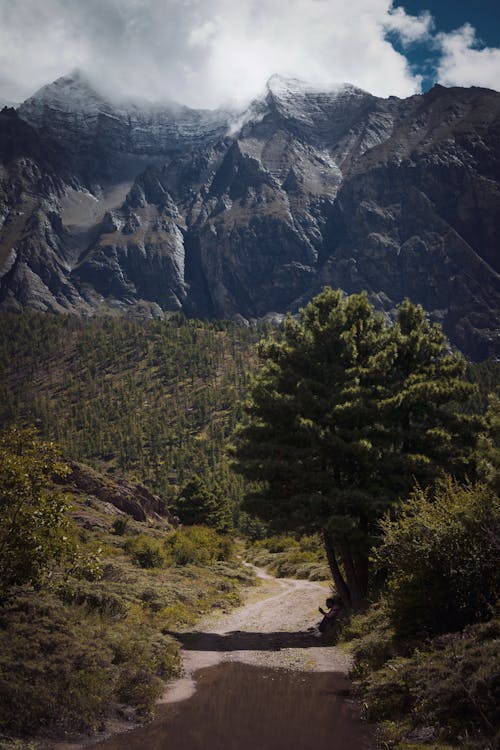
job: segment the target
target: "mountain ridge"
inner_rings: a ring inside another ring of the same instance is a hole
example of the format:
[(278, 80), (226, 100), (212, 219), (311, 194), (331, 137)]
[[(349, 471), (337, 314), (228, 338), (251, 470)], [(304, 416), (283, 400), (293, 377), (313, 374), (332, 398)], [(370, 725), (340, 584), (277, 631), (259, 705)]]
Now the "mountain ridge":
[(291, 79), (273, 76), (262, 95), (243, 112), (198, 111), (176, 105), (139, 108), (137, 104), (118, 107), (91, 90), (85, 80), (73, 75), (49, 84), (15, 110), (2, 110), (0, 125), (0, 309), (38, 309), (87, 314), (116, 310), (129, 313), (139, 304), (154, 316), (180, 310), (191, 316), (250, 319), (296, 310), (325, 284), (339, 286), (349, 293), (364, 290), (389, 315), (405, 295), (423, 304), (432, 318), (441, 322), (453, 343), (474, 359), (499, 355), (500, 282), (497, 246), (500, 227), (500, 94), (484, 89), (435, 89), (406, 99), (380, 99), (346, 83), (325, 90)]

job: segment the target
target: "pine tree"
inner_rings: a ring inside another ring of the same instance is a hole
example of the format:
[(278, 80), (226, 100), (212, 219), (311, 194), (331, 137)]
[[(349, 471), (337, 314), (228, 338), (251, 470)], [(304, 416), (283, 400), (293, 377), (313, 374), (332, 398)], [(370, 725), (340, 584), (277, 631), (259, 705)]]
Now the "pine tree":
[(381, 516), (400, 498), (406, 496), (416, 478), (425, 485), (443, 469), (466, 469), (474, 439), (475, 416), (463, 417), (455, 400), (464, 397), (470, 387), (463, 379), (465, 364), (461, 356), (449, 352), (446, 340), (438, 327), (429, 325), (421, 308), (406, 301), (399, 307), (397, 323), (388, 326), (381, 314), (375, 312), (364, 293), (343, 298), (341, 291), (325, 290), (302, 311), (300, 320), (287, 319), (280, 340), (268, 339), (259, 350), (264, 364), (252, 388), (252, 398), (247, 407), (247, 422), (236, 431), (233, 452), (235, 470), (247, 478), (264, 484), (246, 500), (246, 509), (280, 529), (321, 530), (335, 583), (346, 604), (359, 608), (367, 596), (369, 551), (375, 541)]
[(175, 510), (183, 524), (189, 525), (202, 524), (213, 527), (221, 531), (228, 531), (232, 525), (231, 512), (229, 503), (217, 486), (215, 492), (209, 489), (199, 475), (194, 474), (183, 484), (175, 503)]

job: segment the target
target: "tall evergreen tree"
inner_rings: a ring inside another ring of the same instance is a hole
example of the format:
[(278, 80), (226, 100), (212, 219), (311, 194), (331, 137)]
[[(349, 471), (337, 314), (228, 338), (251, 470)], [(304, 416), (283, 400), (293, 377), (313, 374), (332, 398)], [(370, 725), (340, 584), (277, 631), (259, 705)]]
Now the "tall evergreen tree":
[(415, 480), (427, 485), (443, 468), (461, 476), (468, 467), (477, 418), (460, 414), (459, 399), (464, 399), (471, 387), (464, 379), (465, 363), (460, 355), (451, 353), (439, 327), (429, 325), (421, 308), (406, 301), (400, 306), (396, 323), (388, 326), (380, 313), (376, 313), (364, 293), (344, 298), (341, 291), (325, 290), (303, 310), (299, 321), (287, 318), (281, 338), (264, 341), (260, 350), (264, 365), (252, 388), (252, 398), (247, 407), (247, 421), (235, 432), (234, 469), (248, 479), (262, 482), (264, 487), (246, 498), (247, 510), (283, 529), (321, 530), (335, 583), (346, 604), (358, 608), (367, 597), (369, 551), (375, 540), (378, 521), (392, 504), (408, 493)]
[(217, 486), (215, 492), (209, 489), (200, 476), (194, 474), (186, 481), (181, 488), (175, 504), (175, 510), (184, 525), (202, 524), (213, 527), (220, 531), (228, 531), (232, 526), (232, 517), (230, 505), (228, 500)]

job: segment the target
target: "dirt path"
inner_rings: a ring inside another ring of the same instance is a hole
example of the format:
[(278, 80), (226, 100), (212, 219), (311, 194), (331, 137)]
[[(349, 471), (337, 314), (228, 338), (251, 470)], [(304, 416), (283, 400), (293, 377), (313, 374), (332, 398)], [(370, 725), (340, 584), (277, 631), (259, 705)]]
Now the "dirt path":
[[(324, 646), (320, 637), (308, 630), (319, 620), (318, 605), (322, 605), (329, 592), (328, 584), (291, 579), (277, 579), (254, 567), (260, 584), (247, 592), (245, 604), (229, 614), (206, 617), (197, 624), (195, 631), (172, 633), (182, 643), (183, 677), (169, 685), (162, 699), (157, 718), (148, 725), (112, 736), (91, 746), (101, 750), (164, 750), (167, 746), (180, 750), (253, 750), (308, 750), (312, 748), (334, 750), (372, 750), (375, 746), (372, 729), (360, 720), (358, 706), (349, 699), (350, 685), (347, 675), (350, 659), (337, 648)], [(60, 745), (56, 750), (82, 750), (78, 745)]]
[(324, 646), (317, 635), (308, 631), (320, 618), (317, 606), (322, 605), (329, 592), (327, 584), (302, 580), (274, 578), (263, 570), (252, 566), (261, 584), (250, 592), (244, 605), (233, 612), (222, 616), (205, 618), (197, 624), (195, 632), (173, 633), (183, 645), (183, 677), (168, 686), (161, 702), (168, 703), (186, 699), (192, 695), (196, 689), (194, 675), (197, 670), (226, 662), (241, 662), (251, 665), (309, 672), (333, 672), (347, 674), (350, 662), (348, 656), (338, 649)]

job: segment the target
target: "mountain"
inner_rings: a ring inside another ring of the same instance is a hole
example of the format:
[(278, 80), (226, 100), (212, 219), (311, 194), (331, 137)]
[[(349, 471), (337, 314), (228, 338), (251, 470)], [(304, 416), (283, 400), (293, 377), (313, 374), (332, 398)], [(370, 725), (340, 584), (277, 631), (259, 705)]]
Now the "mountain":
[(0, 118), (0, 308), (14, 310), (25, 308), (87, 314), (98, 312), (145, 310), (150, 316), (181, 310), (189, 316), (251, 319), (296, 310), (327, 283), (351, 293), (366, 289), (374, 303), (389, 315), (405, 295), (422, 304), (442, 325), (453, 343), (475, 360), (500, 355), (500, 262), (497, 250), (500, 225), (500, 94), (489, 90), (434, 87), (430, 92), (405, 99), (381, 99), (346, 83), (322, 91), (301, 81), (272, 76), (262, 95), (243, 112), (193, 110), (173, 103), (161, 106), (111, 101), (98, 93), (80, 73), (74, 73), (43, 88), (17, 109), (3, 109)]

